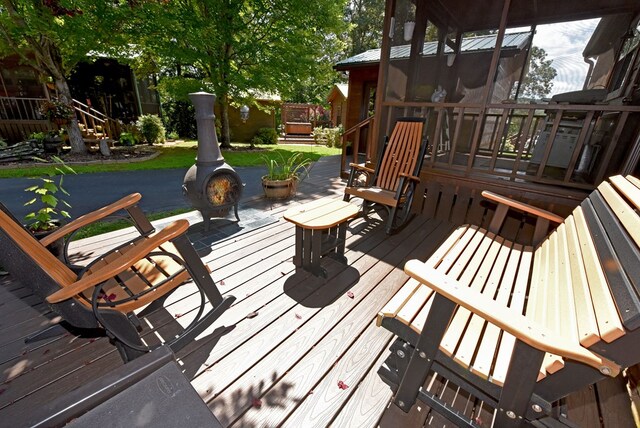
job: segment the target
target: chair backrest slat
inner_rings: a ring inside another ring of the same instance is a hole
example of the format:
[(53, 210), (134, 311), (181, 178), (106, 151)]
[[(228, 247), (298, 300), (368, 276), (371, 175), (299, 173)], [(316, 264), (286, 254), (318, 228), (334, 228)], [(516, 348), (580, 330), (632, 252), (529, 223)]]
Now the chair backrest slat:
[(424, 121), (406, 121), (399, 119), (395, 126), (385, 151), (383, 157), (377, 177), (376, 185), (381, 188), (388, 190), (396, 190), (398, 183), (400, 173), (410, 174), (414, 174), (420, 151)]
[[(536, 248), (536, 260), (546, 260), (556, 238), (561, 235), (565, 241), (568, 252), (575, 312), (580, 342), (585, 346), (594, 345), (601, 340), (608, 343), (640, 327), (640, 188), (635, 181), (620, 176), (616, 176), (598, 186), (567, 218), (563, 224)], [(534, 270), (543, 275), (556, 275), (555, 268), (547, 272), (543, 263), (537, 262)], [(548, 287), (563, 286), (554, 279), (539, 286)], [(537, 293), (552, 293), (548, 290), (533, 290)]]
[(637, 246), (624, 230), (619, 220), (599, 192), (595, 192), (581, 204), (585, 217), (590, 229), (601, 263), (623, 323), (627, 329), (632, 330), (640, 327), (640, 298), (638, 294), (640, 283), (640, 252)]
[(63, 262), (58, 259), (46, 248), (14, 218), (2, 204), (0, 204), (0, 226), (7, 235), (24, 253), (29, 255), (32, 260), (55, 281), (56, 281), (61, 288), (72, 283), (76, 280), (76, 276)]

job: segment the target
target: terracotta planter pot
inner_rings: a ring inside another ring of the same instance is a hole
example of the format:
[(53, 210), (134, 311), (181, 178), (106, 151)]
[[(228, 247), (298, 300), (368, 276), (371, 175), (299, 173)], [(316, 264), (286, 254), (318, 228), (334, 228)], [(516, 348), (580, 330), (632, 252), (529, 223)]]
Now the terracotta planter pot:
[(294, 195), (296, 191), (297, 185), (297, 179), (293, 178), (288, 179), (284, 180), (271, 180), (266, 178), (266, 176), (262, 178), (262, 184), (265, 194), (266, 198), (279, 199), (285, 199), (290, 197)]

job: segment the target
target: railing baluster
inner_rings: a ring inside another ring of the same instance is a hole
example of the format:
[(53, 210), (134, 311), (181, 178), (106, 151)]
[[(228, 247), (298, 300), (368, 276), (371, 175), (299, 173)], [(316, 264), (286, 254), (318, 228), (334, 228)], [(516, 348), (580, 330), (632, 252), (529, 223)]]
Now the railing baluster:
[(592, 121), (594, 116), (594, 111), (589, 111), (586, 116), (583, 122), (583, 125), (580, 131), (577, 142), (567, 167), (563, 181), (565, 183), (569, 183), (573, 174), (575, 166), (577, 162), (579, 156), (582, 150), (585, 145), (585, 141), (587, 141), (587, 137), (593, 129)]
[[(489, 171), (493, 171), (495, 168), (497, 157), (504, 140), (506, 139), (508, 121), (509, 109), (504, 109), (499, 121), (494, 128), (494, 132), (492, 134), (492, 141), (495, 146), (493, 148), (491, 160), (490, 159)], [(499, 140), (494, 139), (496, 132), (500, 128)]]
[(555, 143), (555, 138), (564, 112), (560, 110), (555, 113), (556, 117), (554, 119), (552, 127), (550, 134), (547, 139), (544, 152), (539, 166), (536, 172), (535, 176), (538, 180), (541, 178), (551, 153), (552, 148)]
[(603, 157), (600, 161), (600, 167), (594, 183), (592, 184), (599, 184), (603, 179), (612, 156), (615, 149), (617, 148), (615, 142), (619, 141), (619, 139), (629, 114), (629, 111), (625, 111), (621, 113), (621, 114), (614, 132), (611, 139), (609, 140), (607, 148), (605, 153)]
[(434, 109), (431, 111), (437, 112), (436, 122), (434, 134), (434, 137), (431, 143), (432, 147), (431, 154), (430, 164), (433, 165), (435, 164), (438, 151), (438, 147), (442, 138), (442, 134), (441, 133), (442, 129), (442, 125), (443, 109)]
[[(531, 126), (535, 114), (535, 110), (531, 109), (529, 111), (525, 121), (524, 120), (524, 125), (521, 129), (518, 145), (516, 149), (516, 157), (513, 166), (511, 174), (512, 181), (517, 176), (520, 163), (521, 159), (525, 154), (528, 155), (531, 143), (526, 149), (526, 154), (525, 151), (525, 147), (527, 140), (531, 141), (532, 137), (530, 134)], [(538, 123), (536, 119), (536, 124)]]
[[(448, 166), (452, 166), (455, 155), (459, 138), (460, 138), (461, 132), (462, 123), (464, 122), (464, 117), (465, 109), (463, 106), (459, 111), (454, 132), (452, 138), (452, 142), (449, 155)], [(455, 118), (455, 113), (453, 115)], [(454, 111), (455, 112), (455, 108)]]

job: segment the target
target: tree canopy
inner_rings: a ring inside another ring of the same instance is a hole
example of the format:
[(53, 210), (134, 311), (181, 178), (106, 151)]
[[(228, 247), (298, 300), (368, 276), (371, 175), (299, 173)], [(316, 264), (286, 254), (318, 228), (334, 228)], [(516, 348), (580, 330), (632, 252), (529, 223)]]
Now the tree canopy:
[(553, 82), (558, 72), (551, 66), (552, 60), (546, 60), (547, 54), (545, 50), (536, 46), (532, 46), (530, 54), (529, 70), (522, 82), (521, 89), (519, 98), (540, 99), (549, 95), (553, 87)]
[(345, 9), (345, 19), (349, 24), (349, 39), (350, 45), (345, 53), (349, 56), (353, 56), (370, 49), (379, 48), (382, 38), (382, 23), (384, 19), (385, 4), (385, 0), (350, 0)]
[(230, 142), (228, 118), (228, 109), (231, 102), (250, 102), (256, 94), (279, 93), (282, 98), (290, 99), (305, 93), (316, 79), (328, 76), (341, 44), (334, 34), (339, 34), (343, 25), (343, 2), (332, 0), (317, 0), (313, 2), (302, 0), (175, 0), (170, 2), (150, 2), (143, 5), (139, 16), (147, 18), (140, 19), (136, 29), (144, 57), (154, 62), (163, 76), (160, 84), (163, 90), (177, 98), (184, 98), (186, 93), (197, 89), (214, 91), (221, 106), (222, 146), (228, 146)]
[[(70, 104), (71, 96), (67, 82), (68, 75), (78, 61), (87, 60), (90, 52), (126, 44), (126, 29), (129, 6), (127, 2), (97, 2), (90, 0), (44, 0), (40, 1), (26, 0), (0, 0), (0, 54), (17, 54), (25, 64), (30, 65), (42, 75), (51, 77), (62, 102)], [(73, 152), (84, 152), (86, 149), (75, 117), (67, 128)]]

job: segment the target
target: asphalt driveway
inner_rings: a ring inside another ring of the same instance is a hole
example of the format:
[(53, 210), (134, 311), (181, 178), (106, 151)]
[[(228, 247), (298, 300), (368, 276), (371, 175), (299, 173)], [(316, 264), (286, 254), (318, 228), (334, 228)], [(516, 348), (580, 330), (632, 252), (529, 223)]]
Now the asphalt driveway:
[[(169, 169), (165, 170), (133, 171), (69, 175), (64, 177), (64, 187), (71, 195), (64, 198), (72, 207), (69, 211), (73, 218), (99, 208), (131, 193), (138, 192), (142, 194), (141, 208), (148, 213), (191, 207), (182, 194), (182, 184), (186, 169)], [(34, 208), (23, 206), (33, 195), (23, 189), (34, 184), (32, 179), (22, 178), (15, 179), (0, 179), (0, 200), (19, 220), (29, 212)], [(265, 167), (235, 167), (245, 185), (242, 200), (262, 194), (260, 178), (266, 171)]]

